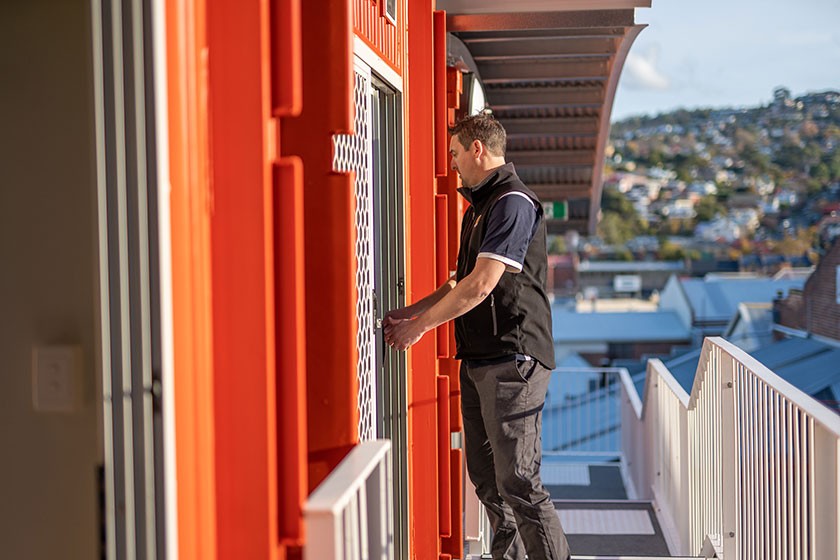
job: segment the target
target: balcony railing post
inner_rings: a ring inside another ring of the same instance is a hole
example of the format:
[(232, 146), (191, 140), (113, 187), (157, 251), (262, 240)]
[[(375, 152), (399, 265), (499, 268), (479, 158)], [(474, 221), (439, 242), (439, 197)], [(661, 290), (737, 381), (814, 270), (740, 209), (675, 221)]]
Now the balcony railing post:
[(721, 467), (722, 483), (722, 534), (720, 535), (725, 559), (737, 558), (736, 542), (742, 537), (736, 533), (738, 527), (736, 509), (740, 490), (738, 482), (739, 471), (737, 466), (738, 440), (737, 434), (740, 427), (736, 421), (735, 358), (727, 353), (720, 352), (720, 364), (721, 371), (720, 384), (718, 389), (721, 393), (721, 447), (722, 463)]
[(391, 443), (387, 440), (370, 440), (357, 445), (328, 477), (313, 491), (304, 507), (304, 514), (307, 538), (303, 553), (303, 560), (391, 560), (393, 556), (393, 525), (391, 491)]
[[(679, 406), (679, 470), (679, 478), (678, 482), (680, 499), (677, 511), (686, 512), (690, 510), (691, 503), (690, 478), (691, 474), (690, 463), (690, 454), (688, 410), (683, 407)], [(677, 521), (679, 540), (678, 544), (679, 550), (674, 551), (679, 554), (690, 555), (689, 545), (690, 541), (691, 520), (689, 515), (681, 515)]]
[(829, 432), (825, 427), (812, 421), (808, 429), (813, 432), (813, 454), (811, 458), (813, 479), (818, 483), (813, 485), (814, 490), (812, 515), (813, 523), (809, 530), (811, 534), (802, 536), (814, 543), (815, 548), (810, 558), (840, 558), (840, 496), (840, 440), (836, 435)]

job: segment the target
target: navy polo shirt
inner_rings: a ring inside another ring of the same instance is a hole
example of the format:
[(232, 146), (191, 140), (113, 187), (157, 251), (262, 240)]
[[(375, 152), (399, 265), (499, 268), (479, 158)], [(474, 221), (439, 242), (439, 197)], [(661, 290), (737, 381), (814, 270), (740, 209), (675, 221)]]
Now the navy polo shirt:
[(477, 258), (489, 258), (497, 260), (505, 264), (507, 272), (519, 273), (522, 269), (528, 247), (536, 232), (537, 226), (537, 211), (532, 200), (523, 193), (517, 191), (506, 194), (499, 198), (491, 209), (487, 218), (485, 235)]

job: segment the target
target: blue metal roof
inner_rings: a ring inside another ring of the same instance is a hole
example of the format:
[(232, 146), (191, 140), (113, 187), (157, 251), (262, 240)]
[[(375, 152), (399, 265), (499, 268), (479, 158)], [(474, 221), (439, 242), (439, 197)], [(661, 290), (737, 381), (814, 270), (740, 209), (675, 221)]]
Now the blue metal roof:
[(815, 355), (828, 351), (832, 348), (826, 344), (810, 338), (791, 338), (766, 345), (765, 345), (753, 351), (751, 355), (763, 364), (773, 371)]
[(629, 262), (623, 261), (581, 261), (578, 267), (579, 272), (615, 272), (628, 273), (655, 272), (673, 272), (677, 273), (685, 271), (685, 263), (682, 261), (633, 261)]
[[(828, 344), (812, 339), (791, 338), (763, 346), (750, 354), (774, 373), (811, 396), (825, 389), (834, 386), (840, 388), (840, 350)], [(664, 361), (664, 364), (683, 388), (690, 394), (702, 350), (696, 350), (672, 360)], [(638, 380), (634, 378), (638, 385), (643, 386), (644, 375)]]
[(556, 343), (587, 342), (661, 342), (680, 341), (688, 341), (691, 333), (681, 322), (677, 314), (671, 311), (639, 312), (574, 313), (555, 308), (553, 312), (553, 336)]
[(728, 321), (737, 311), (738, 304), (745, 302), (771, 302), (780, 291), (785, 296), (791, 288), (800, 289), (804, 286), (804, 279), (793, 279), (775, 280), (767, 278), (732, 278), (708, 277), (704, 279), (681, 279), (681, 285), (687, 296), (693, 311), (695, 321)]
[(813, 395), (832, 385), (840, 380), (840, 349), (831, 349), (802, 360), (791, 363), (774, 371), (783, 378), (809, 395)]

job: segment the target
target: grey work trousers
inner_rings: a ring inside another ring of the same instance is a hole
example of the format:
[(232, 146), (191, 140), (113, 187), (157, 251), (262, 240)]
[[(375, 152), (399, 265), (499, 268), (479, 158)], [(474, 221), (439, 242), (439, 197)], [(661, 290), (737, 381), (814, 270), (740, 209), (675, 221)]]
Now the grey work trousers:
[(527, 551), (529, 560), (566, 560), (571, 558), (567, 540), (552, 502), (540, 479), (541, 449), (541, 415), (551, 372), (535, 360), (513, 359), (494, 363), (463, 360), (461, 365), (460, 378), (467, 469), (479, 499), (486, 507), (493, 531), (492, 559), (523, 560)]

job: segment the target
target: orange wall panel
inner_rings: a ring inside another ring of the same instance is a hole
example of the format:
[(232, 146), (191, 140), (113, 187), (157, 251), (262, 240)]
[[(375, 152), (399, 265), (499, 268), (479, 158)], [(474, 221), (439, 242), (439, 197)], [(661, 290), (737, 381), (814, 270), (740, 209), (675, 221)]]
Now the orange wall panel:
[[(407, 266), (407, 301), (411, 303), (420, 299), (435, 289), (435, 235), (429, 224), (434, 223), (435, 207), (435, 177), (433, 117), (434, 113), (433, 50), (433, 0), (410, 1), (407, 6), (408, 47), (411, 57), (407, 65), (405, 133), (406, 172), (408, 181), (406, 226)], [(435, 337), (429, 334), (412, 347), (409, 353), (408, 393), (409, 477), (412, 558), (422, 560), (437, 558), (440, 552), (438, 513), (438, 492), (429, 490), (438, 488), (436, 379), (437, 366)]]
[[(303, 163), (298, 157), (280, 158), (282, 138), (278, 119), (271, 119), (268, 133), (268, 158), (272, 167), (274, 208), (273, 213), (276, 252), (273, 258), (276, 284), (277, 422), (278, 541), (280, 546), (280, 558), (299, 556), (304, 540), (303, 507), (308, 494), (307, 418), (306, 399), (306, 355), (304, 223)], [(268, 50), (262, 58), (269, 64), (264, 71), (270, 78), (271, 114), (275, 117), (300, 115), (303, 103), (302, 49), (302, 32), (300, 0), (277, 0), (269, 5), (268, 22)]]
[(209, 98), (211, 166), (214, 201), (212, 217), (213, 297), (217, 516), (218, 552), (220, 559), (269, 559), (277, 557), (276, 370), (275, 349), (273, 186), (265, 155), (265, 125), (271, 111), (263, 62), (266, 16), (260, 3), (243, 3), (236, 0), (218, 0), (208, 3), (207, 26), (209, 53)]
[(178, 555), (183, 560), (213, 560), (217, 559), (215, 482), (211, 291), (210, 214), (211, 197), (208, 147), (206, 41), (203, 0), (193, 0), (182, 5), (166, 4), (168, 129), (169, 137), (170, 209), (173, 297), (174, 386), (178, 520)]
[(333, 135), (352, 133), (354, 110), (353, 106), (352, 19), (350, 2), (334, 0), (330, 2), (301, 2), (303, 104), (299, 116), (283, 117), (280, 122), (281, 155), (298, 157), (303, 164), (303, 220), (305, 264), (305, 314), (306, 332), (308, 485), (310, 490), (317, 486), (335, 467), (358, 441), (357, 372), (358, 352), (356, 342), (357, 325), (356, 312), (355, 209), (354, 178), (352, 174), (333, 172)]

